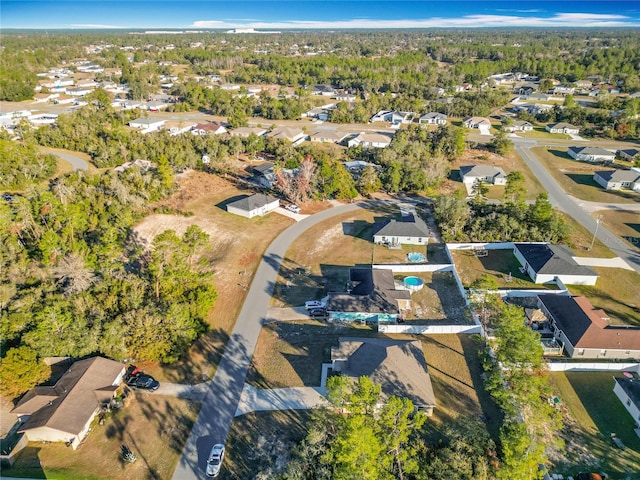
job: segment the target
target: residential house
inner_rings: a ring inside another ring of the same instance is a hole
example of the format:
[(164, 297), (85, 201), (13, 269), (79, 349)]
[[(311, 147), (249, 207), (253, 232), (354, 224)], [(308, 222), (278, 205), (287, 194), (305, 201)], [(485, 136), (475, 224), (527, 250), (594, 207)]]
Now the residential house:
[(314, 142), (329, 143), (340, 143), (350, 134), (334, 130), (323, 130), (321, 131), (317, 131), (310, 135), (310, 141)]
[(275, 139), (279, 139), (288, 141), (296, 145), (305, 141), (306, 137), (306, 133), (300, 128), (279, 127), (266, 134), (267, 137)]
[(422, 124), (431, 125), (447, 125), (447, 115), (437, 112), (430, 112), (420, 116), (418, 123), (422, 125)]
[(94, 357), (74, 362), (53, 386), (37, 386), (25, 394), (12, 411), (23, 423), (19, 428), (18, 433), (24, 433), (28, 440), (34, 442), (64, 442), (76, 449), (89, 432), (92, 421), (102, 408), (111, 402), (125, 372), (125, 365), (102, 357)]
[(237, 84), (226, 83), (220, 85), (220, 88), (227, 91), (233, 91), (240, 90), (241, 86)]
[(248, 218), (251, 218), (255, 216), (263, 216), (279, 207), (279, 199), (271, 196), (258, 193), (245, 197), (227, 204), (226, 208), (228, 212)]
[(153, 167), (152, 161), (137, 159), (136, 160), (124, 163), (118, 166), (113, 169), (115, 172), (122, 173), (128, 170), (133, 167), (138, 168), (140, 171), (145, 172)]
[(489, 119), (482, 117), (470, 117), (464, 120), (463, 124), (466, 128), (475, 129), (486, 129), (488, 130), (491, 126), (491, 122)]
[(381, 166), (376, 164), (360, 160), (352, 161), (343, 162), (343, 164), (347, 170), (351, 173), (354, 178), (357, 179), (367, 167), (373, 167), (376, 171), (380, 172), (383, 168)]
[(112, 105), (115, 109), (115, 107), (120, 107), (124, 109), (124, 110), (128, 110), (137, 108), (141, 108), (141, 106), (143, 102), (135, 100), (127, 100), (117, 99), (112, 102)]
[(528, 96), (534, 93), (536, 87), (528, 85), (524, 85), (516, 89), (515, 91), (518, 95), (522, 95), (527, 97), (528, 99)]
[(330, 292), (326, 307), (330, 320), (387, 323), (395, 324), (405, 310), (411, 310), (411, 293), (405, 289), (396, 289), (393, 273), (390, 269), (359, 268), (354, 267), (349, 269), (349, 280), (346, 292)]
[(374, 133), (365, 133), (363, 132), (348, 141), (348, 147), (350, 148), (360, 146), (364, 148), (385, 148), (389, 146), (393, 138), (393, 134), (380, 132)]
[(56, 94), (58, 95), (53, 101), (54, 104), (59, 105), (69, 104), (73, 103), (77, 101), (77, 98), (64, 94)]
[(531, 93), (522, 98), (523, 100), (527, 100), (535, 102), (538, 101), (546, 102), (554, 99), (553, 96), (546, 93)]
[(573, 146), (568, 148), (568, 154), (573, 158), (580, 161), (593, 162), (613, 163), (615, 159), (615, 154), (607, 150), (600, 147), (579, 147)]
[(562, 86), (558, 86), (553, 89), (553, 94), (556, 95), (565, 95), (574, 94), (575, 90), (575, 88), (574, 87)]
[(268, 188), (272, 188), (276, 182), (276, 177), (274, 171), (274, 164), (271, 162), (265, 162), (252, 168), (254, 174), (258, 182), (262, 185)]
[(175, 136), (190, 131), (197, 125), (195, 122), (183, 121), (167, 121), (163, 126), (164, 129), (168, 130), (171, 136)]
[(429, 238), (429, 230), (425, 223), (420, 219), (416, 220), (415, 216), (413, 214), (403, 217), (402, 222), (394, 219), (388, 219), (374, 224), (373, 235), (373, 239), (374, 243), (388, 245), (392, 247), (398, 247), (403, 244), (418, 245), (427, 245)]
[(130, 122), (129, 121), (129, 126), (133, 128), (140, 129), (141, 133), (147, 133), (159, 130), (164, 124), (166, 120), (146, 117), (141, 117)]
[(507, 178), (503, 168), (487, 165), (469, 165), (460, 167), (460, 176), (462, 181), (465, 185), (468, 192), (471, 192), (475, 184), (481, 182), (488, 183), (494, 185), (506, 185)]
[(148, 111), (155, 112), (166, 109), (169, 105), (169, 104), (163, 101), (157, 100), (151, 100), (153, 101), (144, 102), (140, 105), (140, 109), (141, 108)]
[(60, 96), (60, 94), (58, 93), (38, 93), (34, 95), (34, 102), (37, 103), (43, 103), (47, 102), (52, 101)]
[(640, 158), (640, 149), (632, 148), (628, 149), (619, 149), (616, 153), (619, 157), (625, 160), (631, 161), (635, 161), (636, 159)]
[(505, 132), (527, 132), (533, 130), (533, 125), (529, 122), (521, 120), (515, 120), (512, 124), (504, 127)]
[(73, 96), (78, 96), (76, 97), (84, 96), (92, 92), (93, 90), (92, 88), (84, 87), (77, 87), (73, 88), (67, 88), (66, 91), (67, 94)]
[(625, 188), (640, 192), (640, 170), (635, 169), (629, 170), (610, 170), (598, 171), (594, 173), (594, 180), (600, 185), (607, 190), (619, 190)]
[(301, 118), (311, 118), (316, 119), (322, 121), (327, 121), (330, 119), (331, 111), (336, 108), (336, 105), (333, 103), (322, 106), (313, 108), (301, 114)]
[(569, 134), (569, 135), (573, 134), (578, 135), (580, 128), (565, 122), (560, 122), (558, 123), (550, 124), (545, 127), (546, 131), (550, 133), (556, 133)]
[(53, 124), (57, 121), (58, 115), (49, 113), (50, 114), (41, 114), (29, 116), (27, 120), (34, 126), (49, 125)]
[(394, 126), (398, 126), (401, 124), (406, 124), (410, 123), (415, 113), (411, 112), (393, 111), (389, 111), (383, 110), (375, 114), (370, 120), (371, 123), (381, 122), (385, 122), (390, 123)]
[(623, 377), (614, 377), (614, 386), (613, 391), (634, 420), (636, 426), (640, 427), (640, 379), (636, 377), (627, 378)]
[(338, 346), (331, 349), (332, 370), (355, 381), (362, 376), (367, 376), (376, 384), (381, 386), (383, 403), (391, 396), (410, 399), (417, 410), (423, 411), (430, 416), (437, 405), (422, 345), (419, 340), (408, 341), (373, 338), (340, 337)]
[(355, 94), (347, 93), (340, 93), (335, 96), (336, 100), (340, 101), (351, 102), (355, 102), (357, 98)]
[(556, 278), (566, 285), (595, 285), (599, 275), (591, 267), (580, 265), (575, 261), (573, 252), (567, 246), (542, 243), (515, 243), (514, 248), (514, 254), (522, 266), (523, 273), (527, 273), (536, 284), (541, 284), (555, 282)]
[(222, 125), (216, 122), (207, 122), (203, 123), (199, 123), (194, 126), (192, 130), (192, 134), (197, 135), (202, 135), (211, 134), (218, 135), (222, 134), (227, 133), (228, 130)]
[(530, 114), (535, 115), (548, 112), (552, 110), (554, 106), (547, 104), (533, 104), (527, 109)]
[(593, 84), (594, 83), (590, 80), (579, 80), (575, 82), (577, 88), (591, 88)]
[(312, 88), (312, 95), (318, 95), (330, 97), (334, 95), (335, 93), (335, 88), (330, 85), (314, 85)]
[(244, 138), (246, 138), (253, 134), (260, 137), (266, 134), (268, 130), (260, 127), (239, 127), (230, 131), (231, 136), (238, 136)]
[(572, 358), (597, 359), (640, 359), (640, 327), (621, 325), (611, 325), (607, 314), (602, 310), (596, 310), (584, 296), (569, 296), (553, 294), (545, 294), (538, 297), (538, 305), (547, 316), (555, 338), (563, 345), (566, 355)]
[(8, 127), (11, 126), (18, 125), (21, 119), (25, 119), (32, 116), (32, 111), (28, 110), (18, 110), (14, 111), (4, 111), (0, 112), (0, 126)]

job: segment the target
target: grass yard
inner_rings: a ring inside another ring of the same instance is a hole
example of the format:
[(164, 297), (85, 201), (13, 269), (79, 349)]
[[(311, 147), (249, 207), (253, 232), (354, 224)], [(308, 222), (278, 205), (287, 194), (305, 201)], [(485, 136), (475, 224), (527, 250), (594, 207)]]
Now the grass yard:
[(640, 252), (640, 213), (636, 211), (603, 210), (595, 213), (602, 216), (602, 224), (613, 233), (621, 237)]
[(582, 295), (588, 298), (594, 307), (602, 309), (610, 315), (612, 324), (635, 325), (640, 327), (640, 274), (634, 271), (616, 268), (593, 267), (600, 276), (595, 286), (568, 286), (573, 295)]
[(208, 318), (211, 330), (196, 341), (186, 359), (175, 366), (160, 367), (151, 365), (143, 367), (161, 381), (182, 382), (200, 381), (211, 377), (244, 301), (248, 287), (265, 249), (277, 235), (293, 223), (292, 219), (275, 213), (250, 219), (227, 213), (225, 207), (228, 201), (253, 192), (240, 189), (227, 180), (201, 172), (191, 172), (180, 179), (180, 188), (173, 196), (157, 205), (180, 211), (193, 212), (192, 216), (157, 214), (148, 216), (134, 229), (141, 242), (148, 244), (158, 233), (171, 228), (181, 235), (189, 225), (196, 224), (209, 234), (211, 243), (207, 259), (216, 273), (215, 282), (218, 293), (217, 301)]
[[(13, 467), (3, 472), (14, 477), (76, 479), (103, 479), (118, 480), (141, 479), (170, 479), (197, 413), (197, 407), (186, 400), (140, 393), (136, 393), (125, 401), (125, 407), (108, 417), (102, 426), (95, 422), (89, 435), (76, 451), (60, 443), (32, 443), (22, 451)], [(120, 445), (126, 445), (137, 457), (137, 461), (129, 465), (120, 459)]]
[[(465, 287), (469, 287), (474, 281), (484, 274), (488, 274), (494, 277), (500, 288), (527, 289), (536, 288), (534, 289), (555, 288), (555, 285), (549, 285), (535, 284), (528, 276), (520, 271), (521, 266), (512, 250), (488, 250), (487, 256), (483, 257), (477, 257), (472, 250), (453, 250), (451, 251), (456, 267), (456, 269)], [(508, 277), (511, 274), (511, 282)]]
[(553, 140), (558, 139), (570, 139), (571, 137), (566, 134), (550, 133), (546, 131), (545, 126), (534, 126), (533, 131), (525, 132), (515, 132), (518, 136), (526, 138), (536, 138)]
[[(566, 444), (566, 453), (555, 460), (553, 471), (568, 476), (584, 471), (605, 472), (611, 480), (632, 480), (640, 477), (640, 440), (633, 430), (633, 420), (614, 393), (612, 376), (620, 374), (611, 372), (555, 372), (549, 374), (549, 378), (562, 403), (564, 430), (560, 433)], [(626, 444), (626, 449), (622, 450), (615, 447), (609, 436), (612, 432)]]
[(596, 238), (592, 249), (589, 249), (593, 240), (593, 234), (567, 214), (556, 210), (557, 213), (562, 216), (568, 227), (568, 238), (566, 243), (573, 251), (576, 257), (588, 257), (611, 258), (616, 256), (606, 245)]
[(566, 192), (580, 199), (594, 202), (613, 203), (629, 203), (640, 202), (640, 195), (629, 191), (608, 191), (603, 189), (593, 178), (594, 171), (609, 170), (617, 166), (603, 166), (597, 163), (582, 162), (575, 160), (568, 155), (566, 148), (560, 147), (549, 148), (541, 147), (536, 147), (531, 150), (545, 167), (554, 177)]

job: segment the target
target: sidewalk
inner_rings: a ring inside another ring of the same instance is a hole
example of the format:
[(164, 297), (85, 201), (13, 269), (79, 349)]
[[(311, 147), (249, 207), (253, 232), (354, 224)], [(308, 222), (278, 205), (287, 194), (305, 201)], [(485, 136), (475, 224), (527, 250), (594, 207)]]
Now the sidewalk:
[(603, 267), (616, 268), (620, 268), (633, 271), (636, 270), (620, 257), (608, 258), (582, 257), (573, 257), (577, 264), (585, 266)]
[(274, 389), (258, 389), (245, 383), (241, 398), (234, 416), (238, 416), (255, 411), (265, 411), (299, 409), (308, 409), (329, 406), (329, 402), (324, 396), (326, 392), (324, 388), (318, 387), (306, 387)]

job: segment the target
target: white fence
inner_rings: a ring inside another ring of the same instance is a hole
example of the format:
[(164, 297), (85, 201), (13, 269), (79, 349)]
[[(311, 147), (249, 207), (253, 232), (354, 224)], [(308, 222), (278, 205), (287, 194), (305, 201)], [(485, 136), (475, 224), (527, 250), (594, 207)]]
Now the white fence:
[(440, 325), (436, 326), (432, 325), (411, 325), (401, 324), (393, 325), (379, 324), (378, 329), (379, 333), (399, 334), (403, 333), (408, 334), (434, 335), (437, 334), (481, 334), (481, 327), (478, 325)]
[(394, 272), (403, 273), (434, 272), (447, 271), (453, 271), (453, 265), (447, 264), (414, 264), (410, 265), (396, 264), (379, 264), (377, 265), (373, 265), (372, 268), (377, 269), (388, 269)]
[(578, 363), (553, 361), (548, 363), (548, 369), (552, 371), (621, 371), (634, 372), (640, 375), (640, 363), (633, 363), (613, 362), (609, 363), (599, 362), (584, 362)]
[(508, 250), (506, 249), (514, 250), (514, 242), (498, 242), (478, 243), (474, 243), (470, 242), (468, 243), (447, 243), (446, 246), (449, 250), (471, 250), (475, 249), (496, 250)]

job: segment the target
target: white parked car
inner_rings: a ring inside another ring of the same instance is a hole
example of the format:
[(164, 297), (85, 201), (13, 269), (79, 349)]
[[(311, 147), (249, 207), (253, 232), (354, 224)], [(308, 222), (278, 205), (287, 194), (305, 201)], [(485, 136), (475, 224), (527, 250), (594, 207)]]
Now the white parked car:
[(301, 211), (301, 210), (297, 205), (288, 205), (284, 208), (293, 213), (299, 214)]
[(206, 468), (206, 475), (210, 477), (216, 477), (219, 475), (224, 458), (225, 453), (225, 449), (224, 445), (220, 444), (215, 444), (212, 449), (208, 458)]
[(327, 306), (325, 303), (321, 301), (317, 301), (313, 300), (315, 301), (309, 301), (305, 302), (305, 310), (323, 309)]

